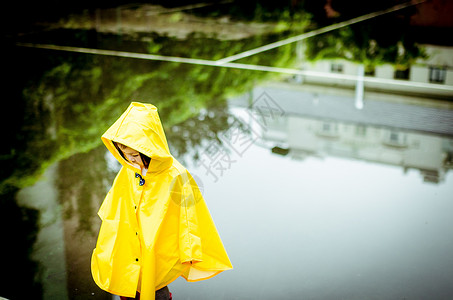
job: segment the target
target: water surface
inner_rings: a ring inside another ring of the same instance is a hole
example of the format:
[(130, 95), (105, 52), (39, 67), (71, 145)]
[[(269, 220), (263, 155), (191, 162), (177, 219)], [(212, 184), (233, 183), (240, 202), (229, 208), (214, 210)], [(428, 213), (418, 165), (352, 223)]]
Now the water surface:
[[(450, 233), (453, 189), (452, 163), (453, 149), (453, 110), (448, 92), (425, 91), (422, 95), (419, 87), (382, 91), (382, 86), (370, 89), (366, 82), (361, 107), (357, 108), (355, 81), (342, 82), (326, 76), (323, 83), (312, 79), (258, 71), (143, 60), (18, 47), (11, 43), (6, 49), (12, 58), (5, 64), (12, 83), (6, 90), (5, 112), (18, 121), (13, 126), (5, 121), (5, 147), (1, 149), (2, 169), (1, 197), (2, 235), (11, 246), (2, 248), (2, 254), (19, 264), (3, 282), (0, 296), (41, 299), (112, 299), (111, 295), (99, 289), (91, 278), (90, 259), (100, 225), (97, 212), (120, 167), (101, 143), (100, 136), (132, 101), (150, 102), (158, 106), (172, 154), (187, 166), (199, 184), (234, 268), (206, 281), (189, 284), (179, 278), (169, 286), (176, 299), (451, 299), (453, 295), (453, 237)], [(256, 31), (234, 39), (233, 35), (209, 36), (201, 34), (168, 36), (157, 33), (128, 33), (106, 25), (88, 30), (80, 26), (39, 31), (14, 37), (19, 41), (207, 59), (220, 59), (310, 29), (306, 18), (296, 14), (297, 23), (279, 24), (267, 22), (265, 28), (254, 24)], [(293, 68), (306, 66), (302, 44), (285, 46), (239, 61), (251, 64)], [(330, 43), (340, 38), (333, 33), (306, 43), (308, 54), (332, 49)], [(409, 43), (404, 45), (417, 58), (424, 56)], [(387, 58), (395, 49), (381, 45)], [(343, 36), (354, 37), (358, 31), (342, 31)], [(321, 64), (330, 65), (330, 60), (318, 58)], [(339, 43), (353, 47), (346, 38)], [(187, 15), (171, 15), (182, 20)]]

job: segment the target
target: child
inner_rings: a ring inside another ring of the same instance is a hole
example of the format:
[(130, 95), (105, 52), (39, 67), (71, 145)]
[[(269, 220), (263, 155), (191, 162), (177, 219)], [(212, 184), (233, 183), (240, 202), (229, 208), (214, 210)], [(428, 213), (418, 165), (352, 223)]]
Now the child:
[(96, 246), (92, 255), (91, 269), (94, 280), (100, 288), (120, 296), (144, 300), (153, 299), (171, 299), (167, 285), (181, 275), (188, 281), (197, 281), (210, 278), (232, 267), (206, 205), (197, 185), (188, 171), (170, 154), (164, 132), (155, 105), (133, 102), (121, 116), (101, 137), (105, 145), (122, 166), (98, 213), (102, 221)]

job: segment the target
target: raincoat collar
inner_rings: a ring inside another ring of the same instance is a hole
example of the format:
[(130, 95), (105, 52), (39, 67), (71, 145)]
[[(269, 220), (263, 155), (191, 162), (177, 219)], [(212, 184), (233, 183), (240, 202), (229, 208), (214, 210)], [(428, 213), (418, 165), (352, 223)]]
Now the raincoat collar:
[(170, 153), (168, 145), (162, 125), (156, 107), (151, 104), (136, 102), (132, 102), (127, 109), (111, 127), (102, 135), (101, 139), (107, 148), (122, 165), (133, 170), (135, 172), (141, 174), (140, 169), (127, 161), (122, 157), (112, 142), (118, 142), (144, 154), (151, 158), (147, 173), (147, 176), (151, 174), (160, 172), (170, 167), (173, 162), (173, 158)]

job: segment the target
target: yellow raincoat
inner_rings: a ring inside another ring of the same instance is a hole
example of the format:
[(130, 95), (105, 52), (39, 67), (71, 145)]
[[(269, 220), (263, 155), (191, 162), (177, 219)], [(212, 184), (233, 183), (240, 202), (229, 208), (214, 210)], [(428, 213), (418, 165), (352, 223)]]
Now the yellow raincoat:
[[(92, 254), (91, 269), (94, 280), (99, 287), (111, 293), (134, 298), (138, 290), (142, 300), (154, 299), (156, 290), (164, 287), (181, 275), (188, 281), (197, 281), (210, 278), (232, 267), (204, 200), (197, 185), (188, 171), (170, 154), (165, 135), (155, 105), (133, 102), (121, 116), (102, 136), (102, 140), (108, 149), (123, 166), (120, 170), (98, 213), (102, 221), (96, 246)], [(111, 141), (118, 142), (144, 154), (151, 158), (147, 173), (143, 176), (144, 184), (140, 186), (140, 168), (124, 160)]]

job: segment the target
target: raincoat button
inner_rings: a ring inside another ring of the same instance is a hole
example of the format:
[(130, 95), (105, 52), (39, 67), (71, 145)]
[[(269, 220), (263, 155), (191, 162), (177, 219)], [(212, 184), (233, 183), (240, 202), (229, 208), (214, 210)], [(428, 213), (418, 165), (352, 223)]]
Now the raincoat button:
[(137, 263), (139, 260), (137, 257), (136, 259)]
[(139, 182), (139, 186), (143, 186), (145, 183), (145, 179), (143, 179), (141, 175), (137, 173), (135, 173), (135, 178), (140, 178)]

